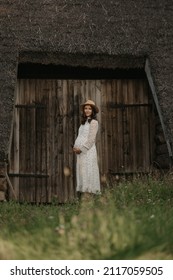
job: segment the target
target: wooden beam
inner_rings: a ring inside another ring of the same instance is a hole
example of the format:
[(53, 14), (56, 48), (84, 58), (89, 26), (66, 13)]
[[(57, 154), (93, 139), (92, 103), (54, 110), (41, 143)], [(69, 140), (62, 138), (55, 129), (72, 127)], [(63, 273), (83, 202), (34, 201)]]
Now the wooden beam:
[(169, 156), (171, 159), (171, 165), (172, 163), (172, 159), (173, 155), (171, 145), (167, 135), (165, 125), (163, 119), (162, 114), (159, 103), (156, 91), (152, 77), (150, 67), (148, 58), (147, 60), (146, 58), (145, 69), (146, 74), (149, 84), (153, 97), (156, 107), (159, 117), (163, 131), (168, 150)]
[(41, 178), (47, 178), (50, 176), (47, 174), (40, 174), (26, 173), (8, 173), (8, 176), (11, 177), (26, 177)]
[(17, 197), (11, 182), (7, 173), (7, 171), (5, 175), (7, 180), (7, 181), (12, 193), (15, 199), (16, 201), (17, 199)]

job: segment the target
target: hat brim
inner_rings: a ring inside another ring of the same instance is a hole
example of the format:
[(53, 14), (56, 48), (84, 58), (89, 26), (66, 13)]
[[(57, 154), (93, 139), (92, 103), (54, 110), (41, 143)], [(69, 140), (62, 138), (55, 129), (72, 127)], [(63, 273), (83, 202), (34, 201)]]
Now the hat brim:
[(99, 112), (99, 108), (95, 105), (88, 103), (83, 103), (85, 104), (81, 104), (80, 107), (83, 112), (84, 107), (87, 105), (91, 106), (95, 111), (97, 114)]

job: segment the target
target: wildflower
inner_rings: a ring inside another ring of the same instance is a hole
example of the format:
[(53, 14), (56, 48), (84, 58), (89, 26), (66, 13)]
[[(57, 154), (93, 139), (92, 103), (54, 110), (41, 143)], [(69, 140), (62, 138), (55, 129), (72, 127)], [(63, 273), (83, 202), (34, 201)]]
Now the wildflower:
[(56, 227), (55, 230), (59, 235), (63, 235), (65, 231), (65, 229), (64, 225), (60, 225)]
[(154, 217), (156, 216), (152, 214), (150, 217), (150, 219), (156, 218)]
[(49, 216), (48, 219), (52, 220), (53, 218), (54, 220), (54, 216)]

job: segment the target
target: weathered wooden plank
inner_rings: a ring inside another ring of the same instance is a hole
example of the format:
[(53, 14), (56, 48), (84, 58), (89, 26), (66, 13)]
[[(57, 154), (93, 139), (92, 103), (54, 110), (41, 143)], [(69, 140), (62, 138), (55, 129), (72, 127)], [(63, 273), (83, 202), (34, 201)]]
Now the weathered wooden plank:
[[(44, 109), (39, 109), (40, 119), (39, 118), (40, 124), (40, 155), (41, 153), (40, 160), (41, 158), (40, 165), (40, 169), (39, 173), (43, 173), (46, 167), (46, 149), (45, 145), (46, 129), (45, 130), (46, 124), (46, 120), (45, 116), (46, 114), (46, 110)], [(44, 80), (41, 84), (41, 91), (39, 95), (40, 99), (40, 103), (44, 103), (47, 98), (48, 95), (49, 97), (49, 91), (50, 87), (49, 80)], [(40, 187), (42, 195), (41, 196), (41, 202), (47, 202), (47, 189), (46, 182), (44, 178), (41, 178), (40, 183)]]
[[(73, 137), (73, 141), (72, 145), (74, 145), (75, 140), (77, 136), (79, 127), (79, 120), (80, 116), (79, 111), (79, 95), (78, 90), (80, 82), (81, 81), (75, 80), (73, 82), (73, 107), (74, 111), (73, 115), (74, 125)], [(73, 152), (73, 163), (72, 168), (73, 180), (73, 184), (74, 192), (75, 194), (76, 184), (76, 156)]]
[[(58, 117), (58, 129), (56, 133), (56, 136), (58, 144), (58, 176), (56, 179), (56, 184), (55, 195), (57, 195), (57, 198), (59, 202), (62, 202), (63, 194), (63, 165), (64, 149), (63, 144), (64, 138), (64, 132), (63, 119), (64, 115), (63, 104), (63, 81), (59, 79), (58, 84), (57, 96), (58, 100), (58, 113), (57, 111)], [(59, 183), (58, 181), (59, 178)]]
[(96, 143), (97, 152), (98, 162), (100, 172), (101, 174), (101, 166), (102, 158), (101, 160), (102, 151), (102, 147), (101, 143), (102, 133), (101, 134), (102, 129), (101, 125), (102, 121), (101, 122), (102, 110), (102, 102), (101, 97), (102, 99), (101, 90), (101, 82), (100, 80), (96, 80), (95, 83), (95, 102), (99, 109), (99, 112), (97, 116), (98, 123), (99, 127), (97, 136)]
[(88, 80), (84, 81), (81, 82), (84, 83), (84, 90), (83, 94), (84, 100), (92, 99), (90, 97), (89, 89), (89, 85), (90, 85)]
[[(25, 112), (25, 108), (21, 108), (20, 110), (19, 108), (19, 134), (20, 140), (19, 138), (20, 143), (19, 148), (19, 154), (21, 155), (19, 161), (19, 173), (24, 173), (25, 171), (25, 164), (26, 150), (25, 131), (26, 123)], [(24, 201), (25, 197), (25, 193), (27, 189), (27, 185), (25, 188), (25, 182), (24, 178), (19, 178), (19, 197), (20, 201)], [(25, 98), (26, 90), (27, 92), (26, 83), (23, 81), (21, 81), (21, 85), (19, 93), (19, 102), (22, 104), (26, 104)], [(27, 200), (27, 197), (26, 198)]]
[(68, 200), (71, 201), (74, 199), (75, 195), (75, 191), (76, 187), (74, 183), (75, 172), (74, 174), (73, 172), (74, 158), (74, 154), (72, 149), (72, 145), (73, 145), (75, 139), (74, 138), (74, 80), (69, 80), (69, 84), (68, 88), (69, 94), (68, 92), (69, 98), (68, 96), (69, 107), (69, 111), (68, 115), (69, 121), (69, 137), (68, 148), (68, 152), (69, 158), (68, 167), (66, 170), (66, 175), (68, 178), (68, 185), (69, 183), (68, 190)]
[[(115, 141), (116, 137), (115, 128), (115, 121), (116, 113), (114, 109), (109, 109), (110, 115), (110, 134), (112, 139), (111, 140), (111, 146), (112, 146), (111, 150), (112, 156), (110, 169), (113, 170), (115, 168), (116, 158), (116, 145)], [(115, 103), (116, 101), (116, 84), (114, 80), (112, 80), (111, 82), (110, 80), (111, 86), (111, 92), (109, 101), (110, 103), (113, 102)]]
[(45, 145), (47, 145), (46, 149), (45, 160), (45, 167), (47, 170), (48, 175), (49, 173), (49, 179), (44, 183), (48, 183), (48, 186), (46, 186), (46, 190), (48, 190), (48, 202), (52, 201), (51, 200), (51, 195), (52, 189), (55, 184), (54, 175), (53, 177), (53, 172), (55, 172), (54, 155), (55, 144), (54, 125), (54, 120), (55, 120), (53, 111), (56, 103), (55, 94), (56, 96), (56, 84), (54, 80), (48, 80), (46, 85), (45, 100), (47, 104), (47, 111), (45, 120), (45, 128), (46, 126), (45, 135)]
[[(35, 173), (39, 173), (40, 169), (41, 153), (40, 148), (40, 144), (41, 138), (40, 140), (41, 134), (41, 129), (40, 124), (41, 126), (40, 119), (40, 113), (38, 108), (36, 108), (35, 111)], [(40, 180), (36, 178), (35, 181), (35, 196), (36, 203), (40, 203), (41, 199), (41, 191)], [(36, 84), (35, 98), (34, 102), (39, 103), (40, 103), (40, 96), (39, 96), (42, 89), (41, 88), (41, 81), (37, 79)]]
[(112, 169), (112, 147), (113, 149), (112, 144), (112, 120), (111, 122), (112, 116), (112, 109), (109, 108), (109, 105), (111, 101), (112, 97), (111, 98), (112, 90), (112, 85), (111, 80), (107, 80), (106, 83), (106, 93), (107, 93), (106, 97), (107, 117), (106, 116), (107, 122), (106, 126), (107, 130), (107, 148), (106, 146), (107, 159), (108, 167), (107, 165), (108, 171)]
[(102, 175), (103, 175), (107, 176), (108, 172), (108, 156), (109, 158), (108, 152), (107, 129), (107, 98), (106, 100), (107, 94), (107, 88), (105, 80), (102, 80), (101, 86), (102, 100), (102, 119), (102, 159), (104, 158), (103, 162), (102, 163)]
[[(19, 172), (19, 155), (20, 157), (19, 150), (20, 140), (19, 133), (20, 135), (19, 122), (19, 111), (17, 108), (14, 113), (14, 125), (13, 129), (14, 129), (13, 135), (14, 139), (13, 146), (14, 144), (13, 152), (14, 150), (14, 160), (11, 161), (13, 162), (12, 169), (13, 167), (12, 171), (15, 172)], [(14, 178), (16, 179), (12, 180), (12, 183), (14, 187), (14, 191), (17, 199), (19, 199), (19, 178)], [(21, 88), (17, 87), (16, 101), (16, 105), (19, 101), (19, 99), (20, 89)]]
[[(32, 140), (33, 134), (32, 136), (33, 130), (33, 114), (35, 117), (35, 110), (32, 108), (26, 107), (22, 109), (24, 111), (25, 127), (25, 136), (24, 134), (25, 140), (24, 138), (25, 146), (25, 162), (23, 162), (23, 168), (24, 168), (23, 172), (28, 173), (30, 172), (31, 166), (31, 159), (32, 155), (33, 147), (32, 147), (34, 144)], [(34, 184), (32, 184), (32, 180), (31, 178), (25, 179), (23, 178), (20, 185), (20, 189), (23, 194), (25, 193), (24, 201), (33, 201), (33, 192)], [(21, 98), (20, 104), (28, 105), (32, 104), (32, 100), (31, 89), (33, 82), (29, 82), (31, 81), (27, 79), (22, 81), (23, 84), (25, 89), (24, 97), (21, 96), (22, 100)], [(30, 144), (32, 143), (33, 145)]]
[[(41, 103), (45, 105), (45, 107), (43, 110), (43, 114), (42, 119), (43, 117), (42, 132), (42, 160), (43, 158), (42, 165), (42, 173), (45, 174), (49, 175), (48, 170), (49, 163), (48, 162), (48, 143), (47, 132), (49, 125), (49, 121), (48, 123), (49, 117), (48, 119), (49, 113), (48, 108), (49, 98), (50, 94), (51, 96), (52, 82), (51, 80), (47, 80), (46, 83), (45, 92), (44, 90), (44, 95), (42, 98), (42, 99)], [(51, 200), (51, 190), (49, 184), (49, 176), (44, 180), (44, 184), (45, 202), (50, 202)], [(55, 89), (54, 92), (55, 94)]]
[(67, 199), (67, 179), (65, 175), (64, 174), (64, 166), (65, 168), (68, 164), (68, 156), (66, 150), (67, 144), (68, 146), (67, 131), (68, 130), (67, 123), (67, 82), (68, 81), (64, 80), (62, 82), (62, 91), (63, 99), (62, 97), (63, 105), (63, 118), (62, 122), (63, 128), (63, 153), (62, 168), (63, 172), (62, 179), (62, 184), (60, 187), (61, 191), (60, 193), (60, 197), (61, 201), (59, 202), (63, 202), (63, 197), (65, 202)]
[(58, 169), (57, 165), (58, 147), (58, 140), (56, 136), (56, 131), (58, 131), (58, 115), (57, 113), (59, 108), (58, 103), (57, 92), (58, 88), (58, 84), (56, 80), (50, 80), (48, 81), (47, 82), (47, 93), (45, 97), (47, 100), (44, 101), (48, 104), (46, 117), (45, 120), (46, 131), (45, 144), (47, 150), (46, 157), (45, 162), (46, 160), (46, 165), (47, 173), (49, 174), (49, 178), (46, 183), (47, 183), (46, 189), (47, 189), (48, 198), (48, 202), (51, 202), (52, 198), (54, 199), (54, 197), (52, 196), (55, 192), (56, 184), (57, 184), (56, 180)]
[[(120, 172), (120, 173), (124, 171), (124, 159), (123, 150), (124, 146), (123, 131), (123, 124), (124, 126), (123, 119), (123, 115), (124, 111), (123, 112), (122, 108), (116, 110), (116, 124), (115, 122), (116, 130), (116, 136), (115, 134), (116, 142), (116, 150), (115, 148), (116, 153), (116, 157), (117, 165), (116, 163), (117, 169), (114, 169), (115, 172)], [(117, 80), (116, 83), (116, 100), (117, 104), (122, 104), (123, 102), (122, 84), (121, 80)]]

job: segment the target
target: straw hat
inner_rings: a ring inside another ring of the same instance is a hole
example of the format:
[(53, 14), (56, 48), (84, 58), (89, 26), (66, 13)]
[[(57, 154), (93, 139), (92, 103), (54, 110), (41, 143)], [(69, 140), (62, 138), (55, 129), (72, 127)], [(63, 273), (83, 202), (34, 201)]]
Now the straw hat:
[(84, 106), (89, 105), (94, 108), (95, 112), (98, 113), (99, 111), (99, 109), (92, 100), (87, 100), (85, 103), (80, 105), (82, 111), (84, 108)]

